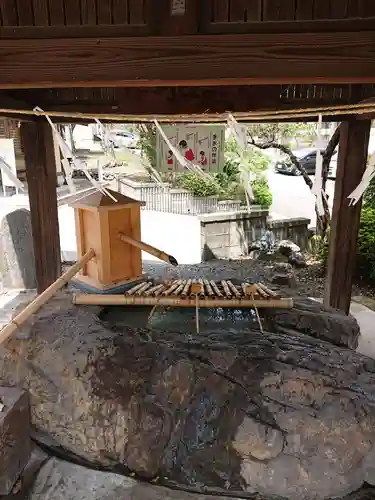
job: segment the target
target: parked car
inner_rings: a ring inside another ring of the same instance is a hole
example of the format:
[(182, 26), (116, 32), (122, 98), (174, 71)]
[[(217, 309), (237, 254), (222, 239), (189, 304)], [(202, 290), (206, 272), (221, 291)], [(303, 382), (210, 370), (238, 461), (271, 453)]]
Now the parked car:
[(110, 134), (111, 139), (115, 148), (119, 148), (123, 147), (130, 148), (136, 148), (138, 144), (138, 139), (137, 135), (136, 135), (131, 132), (124, 130), (112, 130)]
[[(298, 150), (292, 152), (298, 159), (300, 163), (304, 168), (309, 175), (314, 175), (316, 168), (316, 157), (317, 153), (316, 149), (310, 148), (307, 148)], [(286, 158), (275, 163), (275, 171), (279, 173), (290, 175), (301, 175), (299, 171), (291, 161), (290, 158)], [(336, 178), (337, 152), (335, 152), (331, 160), (328, 178)]]

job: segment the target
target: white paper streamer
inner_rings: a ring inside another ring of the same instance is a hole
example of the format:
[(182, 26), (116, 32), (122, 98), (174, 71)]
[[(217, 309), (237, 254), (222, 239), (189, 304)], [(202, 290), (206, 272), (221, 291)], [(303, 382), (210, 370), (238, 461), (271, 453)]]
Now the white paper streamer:
[(349, 205), (352, 206), (356, 205), (361, 198), (368, 187), (375, 174), (375, 151), (371, 156), (366, 169), (363, 175), (360, 183), (348, 197), (349, 201)]
[(227, 118), (227, 124), (229, 129), (231, 133), (232, 134), (241, 150), (246, 150), (247, 148), (247, 134), (243, 132), (242, 128), (234, 117), (231, 113), (228, 113)]
[(102, 148), (105, 154), (111, 155), (110, 156), (113, 162), (116, 162), (116, 156), (114, 148), (114, 140), (112, 140), (113, 134), (109, 133), (107, 127), (102, 124), (99, 120), (100, 119), (95, 119), (95, 123), (96, 122), (98, 126), (98, 130), (101, 141)]
[(50, 118), (41, 108), (37, 106), (33, 110), (43, 114), (50, 125), (52, 129), (54, 135), (58, 143), (60, 150), (62, 154), (63, 158), (61, 162), (65, 175), (69, 191), (72, 194), (76, 192), (76, 189), (72, 177), (72, 171), (69, 159), (73, 157), (69, 147), (68, 146), (57, 129), (57, 128)]
[(316, 162), (315, 177), (312, 189), (312, 193), (316, 196), (317, 211), (318, 215), (323, 216), (324, 214), (323, 198), (325, 194), (323, 190), (322, 175), (323, 159), (321, 151), (324, 147), (324, 143), (321, 132), (322, 130), (322, 116), (320, 113), (319, 117), (317, 129), (317, 133), (316, 146), (317, 150), (316, 155)]
[[(243, 162), (247, 162), (245, 156), (247, 149), (247, 134), (244, 134), (242, 128), (232, 114), (228, 112), (227, 120), (227, 124), (231, 133), (235, 139), (240, 150), (240, 157)], [(251, 185), (252, 177), (251, 173), (240, 167), (240, 175), (241, 181), (245, 189), (246, 200), (249, 211), (250, 209), (251, 200), (254, 200), (254, 193)]]
[(53, 131), (57, 140), (64, 159), (62, 163), (66, 176), (69, 190), (72, 195), (76, 192), (72, 177), (72, 170), (68, 158), (71, 158), (72, 162), (74, 166), (77, 170), (82, 170), (87, 178), (95, 189), (99, 191), (104, 195), (110, 197), (116, 204), (118, 200), (110, 193), (106, 189), (101, 186), (101, 184), (94, 179), (87, 170), (85, 165), (80, 159), (76, 158), (58, 131), (57, 128), (48, 115), (39, 107), (35, 107), (34, 111), (45, 116)]
[(166, 143), (168, 147), (172, 152), (178, 162), (182, 167), (187, 169), (191, 171), (195, 171), (203, 176), (207, 175), (200, 167), (200, 166), (186, 159), (181, 153), (178, 148), (172, 145), (172, 144), (157, 120), (155, 118), (154, 122), (156, 127)]
[(8, 163), (6, 162), (4, 158), (0, 156), (0, 169), (4, 171), (9, 178), (14, 184), (16, 188), (20, 189), (21, 191), (25, 191), (23, 183), (19, 180), (12, 170), (12, 169)]

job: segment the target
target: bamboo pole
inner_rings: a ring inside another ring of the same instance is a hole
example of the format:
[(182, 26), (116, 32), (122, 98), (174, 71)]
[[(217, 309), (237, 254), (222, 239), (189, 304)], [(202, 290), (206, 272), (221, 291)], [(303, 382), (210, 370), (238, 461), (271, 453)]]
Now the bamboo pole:
[(190, 278), (186, 283), (182, 292), (182, 296), (185, 297), (189, 294), (190, 286), (191, 288), (192, 281)]
[(156, 285), (149, 289), (144, 293), (145, 296), (149, 296), (153, 295), (157, 292), (159, 291), (163, 291), (164, 287), (163, 283), (158, 285)]
[(17, 329), (29, 319), (31, 315), (35, 313), (54, 295), (78, 273), (95, 255), (94, 249), (90, 249), (77, 263), (72, 266), (59, 278), (37, 297), (21, 312), (12, 319), (0, 332), (0, 344), (4, 343)]
[(229, 280), (228, 279), (227, 284), (230, 290), (236, 297), (237, 298), (241, 298), (241, 294), (237, 289), (233, 283)]
[[(128, 305), (151, 306), (157, 305), (171, 307), (196, 307), (196, 296), (186, 298), (165, 296), (159, 298), (153, 297), (139, 297), (118, 295), (84, 294), (75, 294), (73, 297), (73, 303), (77, 305), (99, 305), (103, 306), (110, 305)], [(293, 299), (289, 298), (262, 300), (239, 299), (233, 298), (229, 300), (220, 300), (208, 298), (203, 299), (199, 298), (198, 305), (201, 308), (211, 308), (215, 307), (228, 308), (293, 308)]]
[(163, 296), (168, 296), (170, 295), (183, 283), (182, 280), (177, 280), (179, 281), (174, 282), (169, 288), (162, 293)]
[(225, 294), (228, 297), (226, 298), (231, 298), (232, 296), (232, 294), (230, 290), (226, 281), (222, 279), (221, 284), (224, 290)]
[(145, 281), (142, 282), (136, 285), (130, 289), (126, 291), (126, 295), (128, 295), (130, 296), (136, 293), (139, 289), (143, 288), (146, 283)]
[(138, 240), (134, 239), (123, 233), (119, 233), (119, 237), (123, 242), (133, 246), (154, 256), (161, 260), (166, 262), (174, 266), (178, 266), (177, 260), (172, 256), (150, 245)]
[(149, 290), (152, 286), (153, 285), (152, 282), (146, 282), (141, 288), (136, 291), (135, 295), (140, 296)]
[(278, 295), (277, 293), (270, 289), (268, 287), (261, 283), (257, 283), (258, 288), (259, 288), (269, 295), (269, 296), (273, 297), (277, 297)]
[(224, 298), (223, 294), (222, 294), (217, 285), (215, 282), (215, 281), (212, 280), (209, 282), (211, 286), (217, 297)]
[(204, 280), (204, 284), (206, 288), (208, 295), (211, 297), (215, 295), (213, 290), (212, 289), (212, 288), (209, 281), (208, 280)]

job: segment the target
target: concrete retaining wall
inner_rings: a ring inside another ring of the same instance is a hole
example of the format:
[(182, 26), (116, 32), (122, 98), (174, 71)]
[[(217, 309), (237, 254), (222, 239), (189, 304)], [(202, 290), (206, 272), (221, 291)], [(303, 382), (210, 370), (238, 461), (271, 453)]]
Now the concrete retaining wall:
[(205, 261), (217, 258), (229, 259), (230, 258), (234, 259), (248, 254), (248, 249), (250, 244), (260, 239), (266, 230), (269, 229), (273, 232), (276, 240), (282, 240), (287, 239), (292, 241), (299, 245), (304, 251), (307, 247), (309, 233), (308, 226), (311, 220), (304, 218), (273, 220), (269, 220), (268, 215), (268, 210), (260, 209), (255, 209), (250, 212), (225, 213), (204, 215), (199, 217), (201, 224), (201, 237), (202, 261)]

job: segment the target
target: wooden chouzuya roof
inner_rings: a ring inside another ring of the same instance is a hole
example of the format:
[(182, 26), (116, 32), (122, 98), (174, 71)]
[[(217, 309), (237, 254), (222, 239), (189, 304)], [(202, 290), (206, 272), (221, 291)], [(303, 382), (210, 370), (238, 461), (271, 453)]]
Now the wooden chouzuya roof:
[[(350, 110), (346, 107), (372, 97), (375, 78), (375, 2), (371, 0), (67, 0), (1, 0), (0, 8), (0, 114), (19, 117), (37, 105), (61, 121), (96, 116), (134, 120), (156, 117), (160, 120), (186, 121), (190, 119), (210, 121), (222, 119), (228, 110), (236, 114), (238, 119), (269, 119), (269, 116), (255, 116), (254, 111), (324, 108), (328, 117), (330, 110), (339, 106), (342, 114)], [(289, 112), (279, 119), (293, 119)]]

